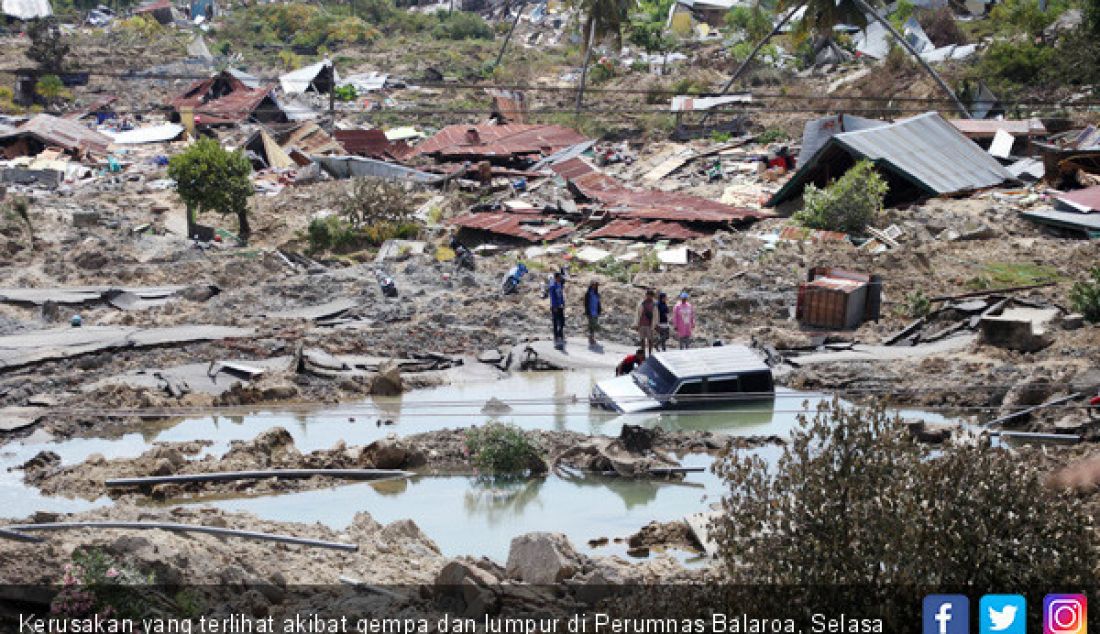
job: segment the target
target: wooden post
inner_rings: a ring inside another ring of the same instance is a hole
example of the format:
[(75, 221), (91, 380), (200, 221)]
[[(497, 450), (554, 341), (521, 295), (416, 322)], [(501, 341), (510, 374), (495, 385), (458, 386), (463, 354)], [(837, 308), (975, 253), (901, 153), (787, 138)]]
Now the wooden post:
[(591, 23), (589, 31), (587, 45), (583, 63), (576, 103), (576, 111), (575, 116), (579, 119), (583, 105), (583, 99), (586, 81), (587, 71), (595, 38), (596, 24), (596, 19), (594, 15), (590, 15)]

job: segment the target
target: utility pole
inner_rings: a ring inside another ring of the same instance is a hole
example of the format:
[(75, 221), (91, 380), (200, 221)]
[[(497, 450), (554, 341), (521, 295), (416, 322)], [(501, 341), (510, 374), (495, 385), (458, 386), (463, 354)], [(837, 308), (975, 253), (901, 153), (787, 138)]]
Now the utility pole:
[(493, 66), (494, 69), (500, 65), (507, 46), (517, 26), (523, 10), (525, 6), (525, 2), (521, 1), (516, 10), (517, 10), (515, 18), (498, 53), (496, 60)]
[(576, 117), (579, 119), (583, 105), (583, 99), (586, 81), (587, 71), (589, 64), (595, 36), (596, 26), (596, 19), (594, 15), (590, 16), (591, 21), (585, 55), (584, 58), (576, 102)]

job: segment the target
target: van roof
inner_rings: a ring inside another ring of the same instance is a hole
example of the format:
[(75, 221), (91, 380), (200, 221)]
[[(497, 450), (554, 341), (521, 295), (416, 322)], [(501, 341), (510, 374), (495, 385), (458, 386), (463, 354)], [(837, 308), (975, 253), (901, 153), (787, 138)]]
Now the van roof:
[(653, 357), (679, 379), (700, 378), (707, 376), (756, 372), (770, 372), (770, 368), (758, 354), (745, 345), (736, 344), (702, 348), (658, 352), (654, 353)]

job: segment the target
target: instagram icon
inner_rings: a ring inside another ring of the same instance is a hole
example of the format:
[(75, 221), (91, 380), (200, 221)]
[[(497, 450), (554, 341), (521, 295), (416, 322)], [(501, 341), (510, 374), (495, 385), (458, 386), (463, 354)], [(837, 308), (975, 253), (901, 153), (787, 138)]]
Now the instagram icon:
[(1087, 603), (1085, 595), (1075, 594), (1051, 594), (1044, 597), (1043, 608), (1044, 634), (1087, 634)]

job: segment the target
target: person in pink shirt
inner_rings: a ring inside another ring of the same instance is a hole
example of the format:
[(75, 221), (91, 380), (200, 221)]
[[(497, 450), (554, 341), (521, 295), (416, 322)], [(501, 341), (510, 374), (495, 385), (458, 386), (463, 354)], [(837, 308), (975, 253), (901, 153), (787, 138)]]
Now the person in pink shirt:
[(689, 296), (687, 292), (681, 292), (680, 296), (680, 302), (673, 308), (673, 325), (679, 344), (680, 349), (686, 349), (690, 348), (691, 337), (695, 326), (695, 314), (693, 305), (688, 300)]

